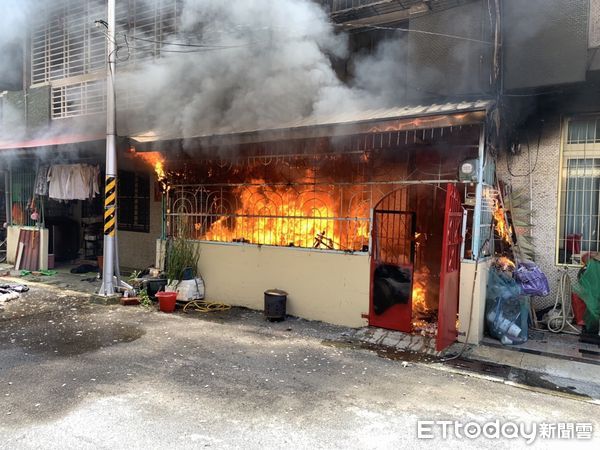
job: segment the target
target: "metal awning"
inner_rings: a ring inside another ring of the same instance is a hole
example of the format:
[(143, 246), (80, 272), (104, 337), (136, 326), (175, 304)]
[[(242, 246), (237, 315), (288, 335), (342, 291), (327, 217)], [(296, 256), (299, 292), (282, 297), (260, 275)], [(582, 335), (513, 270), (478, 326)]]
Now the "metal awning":
[(97, 141), (105, 139), (105, 134), (83, 135), (85, 134), (65, 134), (63, 135), (59, 135), (48, 137), (14, 141), (0, 141), (0, 151), (5, 150), (12, 150), (29, 149), (62, 145)]
[(233, 127), (208, 131), (189, 138), (172, 137), (152, 131), (131, 136), (136, 148), (141, 151), (166, 149), (174, 146), (191, 147), (195, 145), (235, 145), (251, 143), (298, 139), (355, 135), (360, 134), (407, 131), (477, 124), (483, 123), (494, 103), (489, 100), (479, 100), (469, 102), (408, 106), (384, 109), (365, 110), (353, 112), (342, 112), (328, 116), (310, 117), (264, 129), (237, 129)]

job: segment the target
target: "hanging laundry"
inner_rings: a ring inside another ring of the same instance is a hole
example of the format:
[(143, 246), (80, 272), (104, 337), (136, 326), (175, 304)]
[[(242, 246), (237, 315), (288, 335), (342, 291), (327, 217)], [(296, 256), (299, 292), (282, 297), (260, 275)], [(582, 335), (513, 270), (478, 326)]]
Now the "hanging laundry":
[(34, 185), (34, 194), (44, 196), (48, 195), (48, 174), (49, 166), (40, 166), (37, 172)]
[(49, 183), (48, 192), (49, 197), (58, 200), (82, 200), (91, 199), (99, 194), (98, 175), (99, 177), (99, 167), (82, 164), (72, 164), (68, 165), (55, 165), (51, 166), (48, 172), (47, 179)]

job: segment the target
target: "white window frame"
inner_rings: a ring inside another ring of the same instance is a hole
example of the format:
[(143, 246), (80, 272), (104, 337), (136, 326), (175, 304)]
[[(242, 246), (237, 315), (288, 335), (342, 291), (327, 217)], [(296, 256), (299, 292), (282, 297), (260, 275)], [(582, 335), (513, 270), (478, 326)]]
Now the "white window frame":
[[(560, 163), (559, 169), (556, 229), (555, 262), (556, 266), (581, 267), (582, 263), (581, 256), (588, 252), (580, 247), (580, 253), (572, 256), (569, 261), (566, 261), (566, 248), (567, 242), (565, 228), (567, 224), (567, 203), (569, 199), (567, 195), (568, 160), (600, 159), (600, 142), (584, 142), (573, 144), (568, 143), (570, 125), (577, 120), (596, 119), (595, 131), (596, 141), (600, 141), (600, 113), (592, 113), (571, 116), (563, 119), (561, 123)], [(587, 219), (591, 234), (582, 237), (581, 241), (590, 244), (595, 241), (600, 251), (600, 203), (598, 209), (596, 229), (596, 234), (592, 239), (591, 225), (593, 221), (592, 215)], [(574, 195), (579, 195), (585, 196), (589, 194), (589, 202), (592, 203), (592, 196), (597, 191), (600, 200), (600, 187), (594, 188), (591, 184), (592, 189), (576, 190)], [(584, 172), (592, 169), (589, 178), (600, 178), (600, 163), (598, 168), (583, 168)], [(585, 204), (586, 199), (582, 196), (582, 200)], [(562, 260), (561, 251), (565, 252)]]

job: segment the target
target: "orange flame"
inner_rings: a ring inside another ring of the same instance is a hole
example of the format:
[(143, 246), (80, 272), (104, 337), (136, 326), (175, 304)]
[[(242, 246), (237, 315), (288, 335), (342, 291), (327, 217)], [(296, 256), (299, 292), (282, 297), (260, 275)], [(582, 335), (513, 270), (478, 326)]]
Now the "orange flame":
[(163, 191), (166, 186), (165, 182), (166, 178), (166, 174), (164, 165), (165, 159), (160, 152), (136, 152), (135, 149), (131, 149), (130, 153), (134, 156), (141, 159), (152, 166), (154, 170), (158, 180), (158, 182), (163, 186)]
[(360, 250), (369, 240), (369, 220), (335, 220), (340, 217), (369, 218), (368, 205), (360, 205), (347, 212), (342, 212), (330, 193), (318, 191), (310, 184), (311, 176), (302, 179), (298, 185), (267, 185), (263, 179), (252, 179), (249, 185), (236, 188), (233, 194), (237, 197), (239, 206), (233, 214), (223, 216), (210, 225), (203, 235), (203, 224), (195, 224), (195, 229), (201, 235), (201, 239), (222, 242), (243, 242), (266, 245), (289, 246), (342, 250)]
[(494, 210), (493, 214), (495, 222), (495, 229), (498, 234), (505, 242), (510, 244), (512, 236), (511, 235), (509, 226), (506, 220), (505, 212), (503, 208), (499, 204), (498, 200), (494, 200)]
[(430, 271), (426, 266), (424, 268), (414, 273), (413, 278), (412, 303), (413, 317), (417, 318), (421, 318), (430, 316), (432, 311), (427, 304), (426, 299), (426, 291), (428, 279), (430, 275)]
[(502, 257), (497, 258), (497, 264), (504, 270), (514, 270), (516, 266), (514, 262), (507, 257), (504, 256)]

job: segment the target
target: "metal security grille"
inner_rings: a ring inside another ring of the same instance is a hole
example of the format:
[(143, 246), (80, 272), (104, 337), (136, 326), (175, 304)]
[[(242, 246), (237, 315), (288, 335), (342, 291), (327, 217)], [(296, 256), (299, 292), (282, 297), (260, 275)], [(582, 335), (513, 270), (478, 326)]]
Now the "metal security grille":
[(367, 6), (371, 6), (380, 4), (391, 3), (393, 0), (331, 0), (326, 3), (330, 3), (331, 12), (338, 12), (354, 8), (357, 8)]
[(379, 201), (374, 211), (373, 248), (373, 258), (379, 263), (400, 266), (406, 266), (414, 263), (416, 250), (414, 237), (416, 233), (416, 213), (404, 211), (408, 203), (408, 189), (398, 189)]
[[(57, 0), (50, 2), (40, 2), (32, 25), (31, 38), (31, 85), (49, 84), (51, 88), (51, 119), (59, 119), (104, 112), (106, 105), (105, 91), (106, 61), (106, 37), (102, 29), (96, 28), (94, 21), (107, 18), (106, 0)], [(164, 39), (174, 34), (177, 29), (178, 17), (181, 12), (181, 0), (129, 0), (117, 2), (117, 41), (119, 48), (118, 59), (121, 66), (160, 57)]]
[(149, 232), (150, 220), (150, 179), (148, 174), (125, 171), (119, 171), (118, 186), (118, 226), (119, 230), (140, 232)]
[(561, 179), (558, 240), (558, 249), (557, 256), (559, 264), (581, 264), (583, 256), (587, 253), (600, 251), (600, 137), (598, 133), (600, 116), (588, 116), (568, 121), (564, 140)]
[(600, 143), (600, 126), (599, 122), (600, 118), (592, 116), (591, 117), (570, 121), (568, 128), (567, 145), (580, 144)]
[(106, 56), (106, 43), (104, 35), (94, 28), (94, 20), (106, 17), (106, 2), (101, 0), (59, 0), (57, 1), (40, 3), (33, 22), (31, 40), (31, 84), (37, 84), (104, 70)]
[(93, 81), (87, 81), (71, 84), (63, 85), (51, 88), (51, 113), (52, 119), (59, 119), (100, 113), (106, 110), (106, 85), (104, 80), (95, 80)]
[(11, 193), (9, 198), (11, 215), (11, 225), (33, 226), (37, 223), (31, 218), (31, 214), (37, 209), (34, 199), (34, 186), (36, 173), (30, 170), (19, 168), (11, 171), (8, 176), (10, 181)]
[(159, 58), (164, 44), (177, 33), (179, 19), (182, 9), (182, 0), (126, 0), (117, 3), (117, 29), (122, 35), (126, 34), (128, 40), (121, 43), (123, 47), (120, 58), (121, 63), (134, 64), (153, 59)]
[(422, 0), (319, 0), (319, 2), (333, 17), (335, 21), (339, 23), (348, 22), (361, 18), (368, 17), (376, 18), (377, 15), (385, 15), (402, 11), (406, 12), (405, 19), (409, 19), (409, 11), (411, 16), (440, 11), (456, 7), (464, 4), (473, 2), (478, 0), (432, 0), (425, 2)]

